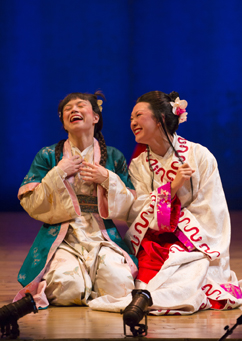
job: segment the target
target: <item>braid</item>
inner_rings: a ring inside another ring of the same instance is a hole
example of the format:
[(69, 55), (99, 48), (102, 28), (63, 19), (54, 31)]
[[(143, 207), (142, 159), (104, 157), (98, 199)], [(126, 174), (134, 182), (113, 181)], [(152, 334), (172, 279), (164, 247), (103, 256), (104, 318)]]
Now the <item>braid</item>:
[(59, 141), (56, 146), (55, 149), (55, 157), (56, 165), (58, 164), (60, 160), (60, 156), (63, 150), (63, 147), (66, 140), (64, 139), (60, 141)]
[(98, 140), (101, 152), (101, 157), (100, 164), (104, 167), (105, 167), (107, 158), (107, 149), (105, 141), (103, 135), (101, 131), (97, 131), (99, 132), (95, 132), (94, 137)]
[(152, 167), (151, 169), (150, 158), (150, 150), (148, 144), (146, 147), (148, 155), (147, 154), (148, 158), (149, 167), (152, 173), (152, 179), (151, 183), (152, 193), (154, 190), (154, 182), (153, 184), (154, 178), (154, 171)]

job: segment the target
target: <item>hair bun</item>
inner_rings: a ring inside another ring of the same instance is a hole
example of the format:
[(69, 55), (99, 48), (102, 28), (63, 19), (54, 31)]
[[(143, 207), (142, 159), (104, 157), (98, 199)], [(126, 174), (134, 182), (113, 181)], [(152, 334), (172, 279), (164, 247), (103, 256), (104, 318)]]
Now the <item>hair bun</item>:
[(169, 94), (169, 98), (170, 97), (172, 101), (175, 101), (178, 96), (179, 98), (179, 93), (178, 93), (174, 91), (173, 91)]

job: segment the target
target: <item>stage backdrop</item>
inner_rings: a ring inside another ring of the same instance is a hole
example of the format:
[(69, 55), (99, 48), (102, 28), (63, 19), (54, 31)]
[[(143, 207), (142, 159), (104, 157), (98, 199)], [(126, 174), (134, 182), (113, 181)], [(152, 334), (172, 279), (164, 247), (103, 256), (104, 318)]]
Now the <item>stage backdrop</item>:
[(242, 69), (242, 1), (232, 0), (221, 4), (221, 0), (204, 0), (200, 1), (188, 0), (68, 0), (0, 0), (0, 49), (1, 87), (0, 96), (1, 118), (1, 162), (0, 166), (1, 184), (0, 211), (22, 210), (16, 197), (20, 185), (39, 149), (57, 142), (67, 136), (58, 118), (57, 108), (59, 101), (70, 92), (93, 92), (98, 89), (102, 90), (107, 99), (103, 106), (104, 127), (103, 131), (107, 144), (119, 148), (129, 161), (135, 145), (134, 138), (129, 128), (131, 111), (137, 97), (146, 92), (153, 90), (161, 90), (168, 93), (174, 90), (179, 92), (181, 98), (188, 101), (188, 121), (179, 127), (178, 133), (188, 139), (205, 145), (216, 156), (225, 192), (230, 209), (242, 209), (242, 190), (240, 132), (242, 120), (242, 85), (241, 81)]

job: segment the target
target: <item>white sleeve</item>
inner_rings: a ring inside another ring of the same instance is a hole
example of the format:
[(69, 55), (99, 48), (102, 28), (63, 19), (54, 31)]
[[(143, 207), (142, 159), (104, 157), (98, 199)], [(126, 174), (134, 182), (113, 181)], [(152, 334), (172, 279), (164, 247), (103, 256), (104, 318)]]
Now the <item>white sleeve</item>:
[(108, 169), (109, 175), (109, 181), (108, 188), (104, 189), (104, 188), (98, 185), (98, 197), (99, 213), (102, 218), (107, 219), (117, 219), (127, 221), (127, 217), (131, 206), (134, 200), (134, 195), (132, 190), (128, 189), (124, 183), (117, 174), (109, 170)]
[(227, 205), (218, 169), (216, 160), (212, 154), (208, 151), (204, 156), (201, 163), (198, 166), (196, 177), (199, 178), (199, 183), (198, 190), (195, 194), (194, 200), (186, 207), (182, 209), (178, 226), (194, 245), (199, 250), (206, 253), (211, 259), (219, 258), (221, 254), (228, 254), (228, 252), (230, 241), (230, 219)]
[(67, 180), (64, 180), (65, 176), (61, 173), (57, 167), (52, 168), (38, 185), (31, 191), (29, 191), (22, 195), (20, 203), (30, 216), (37, 220), (43, 221), (44, 223), (53, 224), (59, 223), (73, 219), (79, 215), (80, 215), (80, 208), (75, 194), (73, 189)]

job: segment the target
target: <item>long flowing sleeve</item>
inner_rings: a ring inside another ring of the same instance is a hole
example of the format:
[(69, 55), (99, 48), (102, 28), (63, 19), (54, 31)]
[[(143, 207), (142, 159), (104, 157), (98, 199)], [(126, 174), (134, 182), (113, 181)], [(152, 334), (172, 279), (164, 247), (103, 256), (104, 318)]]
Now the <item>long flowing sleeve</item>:
[(36, 156), (31, 166), (29, 173), (25, 178), (19, 191), (18, 197), (22, 206), (28, 213), (33, 218), (48, 224), (55, 224), (64, 222), (74, 218), (80, 215), (80, 210), (76, 196), (72, 187), (68, 181), (64, 179), (62, 172), (57, 166), (51, 168), (53, 164), (50, 156), (51, 150), (42, 149)]
[[(221, 255), (227, 255), (229, 250), (230, 236), (230, 221), (229, 214), (225, 197), (221, 182), (216, 160), (212, 154), (206, 149), (198, 145), (194, 149), (194, 155), (198, 155), (192, 159), (198, 164), (191, 165), (197, 167), (193, 177), (194, 187), (194, 199), (186, 206), (181, 198), (183, 206), (178, 226), (181, 231), (186, 235), (196, 248), (203, 252), (211, 259), (220, 258)], [(181, 189), (178, 193), (179, 198), (185, 197), (185, 190)]]

